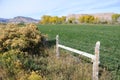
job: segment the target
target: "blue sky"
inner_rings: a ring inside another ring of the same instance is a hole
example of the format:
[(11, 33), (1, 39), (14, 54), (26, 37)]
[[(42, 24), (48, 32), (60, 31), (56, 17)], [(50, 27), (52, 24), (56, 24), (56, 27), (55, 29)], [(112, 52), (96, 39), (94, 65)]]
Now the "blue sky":
[(0, 18), (12, 18), (18, 16), (22, 16), (31, 17), (37, 19), (41, 19), (39, 18), (43, 15), (60, 16), (65, 16), (69, 14), (74, 14), (91, 13), (96, 13), (109, 12), (120, 13), (120, 0), (0, 0)]

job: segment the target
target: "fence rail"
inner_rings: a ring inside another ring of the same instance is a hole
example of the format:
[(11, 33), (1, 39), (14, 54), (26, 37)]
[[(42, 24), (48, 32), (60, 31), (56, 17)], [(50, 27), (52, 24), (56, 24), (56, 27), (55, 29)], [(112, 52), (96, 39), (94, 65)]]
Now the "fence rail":
[(94, 55), (81, 51), (68, 47), (67, 47), (63, 45), (58, 44), (58, 47), (68, 50), (72, 52), (75, 52), (76, 53), (87, 57), (93, 59), (95, 58), (95, 55)]
[(60, 56), (59, 53), (60, 55), (59, 48), (64, 48), (62, 49), (68, 50), (72, 52), (74, 52), (81, 55), (92, 59), (93, 63), (93, 72), (92, 79), (94, 80), (98, 80), (99, 68), (99, 51), (100, 53), (99, 49), (100, 45), (100, 41), (97, 41), (95, 47), (95, 53), (94, 51), (95, 55), (93, 55), (89, 53), (88, 53), (75, 49), (69, 47), (59, 44), (59, 37), (57, 34), (56, 39), (56, 56), (59, 57)]

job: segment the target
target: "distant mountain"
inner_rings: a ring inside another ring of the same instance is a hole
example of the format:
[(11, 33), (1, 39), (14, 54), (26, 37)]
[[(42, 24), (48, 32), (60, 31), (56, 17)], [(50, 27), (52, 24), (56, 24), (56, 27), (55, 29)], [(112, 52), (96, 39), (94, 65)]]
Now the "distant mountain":
[(0, 18), (0, 22), (3, 23), (38, 23), (40, 21), (29, 17), (18, 16), (11, 19), (8, 19)]
[(12, 18), (14, 19), (9, 19), (9, 22), (12, 23), (38, 23), (40, 21), (29, 17), (18, 16), (16, 17)]
[(10, 19), (0, 18), (0, 22), (3, 23), (7, 23), (9, 20)]

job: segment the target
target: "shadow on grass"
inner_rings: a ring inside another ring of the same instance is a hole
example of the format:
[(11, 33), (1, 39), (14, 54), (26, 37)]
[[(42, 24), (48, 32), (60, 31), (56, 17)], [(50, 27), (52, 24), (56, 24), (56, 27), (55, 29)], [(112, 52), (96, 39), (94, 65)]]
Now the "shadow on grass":
[(45, 44), (47, 48), (50, 48), (56, 45), (56, 40), (54, 38), (53, 40), (49, 40), (45, 41)]

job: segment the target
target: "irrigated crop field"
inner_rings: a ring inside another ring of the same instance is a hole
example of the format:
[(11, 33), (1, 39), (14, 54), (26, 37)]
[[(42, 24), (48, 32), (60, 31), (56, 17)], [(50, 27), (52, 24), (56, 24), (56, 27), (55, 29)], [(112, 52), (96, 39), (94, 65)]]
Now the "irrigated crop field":
[[(43, 34), (47, 34), (48, 35), (48, 39), (55, 39), (56, 35), (59, 34), (60, 42), (61, 44), (77, 49), (93, 54), (94, 54), (94, 50), (95, 44), (98, 40), (99, 41), (101, 42), (100, 51), (100, 64), (102, 68), (103, 66), (108, 69), (114, 73), (115, 70), (115, 74), (119, 75), (120, 74), (120, 58), (119, 60), (120, 56), (120, 26), (118, 25), (38, 25), (38, 27)], [(119, 77), (120, 77), (120, 76), (117, 76)]]

